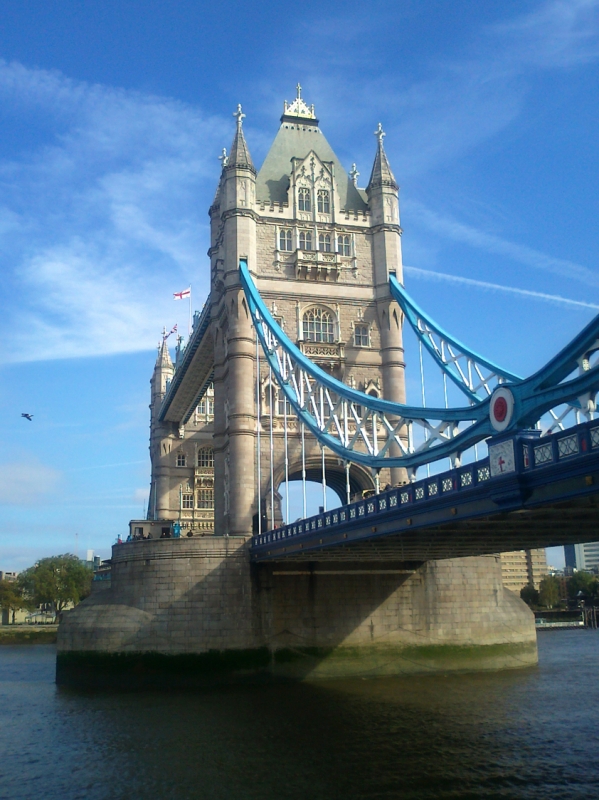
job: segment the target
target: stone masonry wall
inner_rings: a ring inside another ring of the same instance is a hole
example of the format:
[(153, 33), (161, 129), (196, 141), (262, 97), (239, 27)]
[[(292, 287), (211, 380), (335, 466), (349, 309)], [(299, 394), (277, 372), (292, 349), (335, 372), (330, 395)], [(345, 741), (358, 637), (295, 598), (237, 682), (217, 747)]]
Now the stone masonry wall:
[(364, 674), (392, 674), (397, 672), (439, 669), (520, 666), (536, 663), (536, 642), (533, 616), (520, 599), (502, 587), (499, 558), (491, 556), (428, 563), (411, 574), (394, 564), (319, 564), (249, 565), (245, 537), (213, 537), (137, 542), (114, 546), (112, 588), (96, 592), (63, 618), (58, 637), (59, 652), (197, 654), (247, 652), (262, 649), (271, 653), (270, 671), (293, 678)]

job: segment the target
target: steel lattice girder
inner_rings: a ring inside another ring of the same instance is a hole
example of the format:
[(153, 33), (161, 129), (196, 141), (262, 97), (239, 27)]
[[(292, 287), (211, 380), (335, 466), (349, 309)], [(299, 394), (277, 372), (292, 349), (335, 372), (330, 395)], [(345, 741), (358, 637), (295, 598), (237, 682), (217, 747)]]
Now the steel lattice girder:
[[(471, 399), (471, 406), (455, 408), (429, 408), (400, 404), (369, 395), (347, 386), (310, 361), (287, 336), (272, 317), (253, 282), (246, 260), (240, 259), (240, 277), (258, 337), (277, 383), (299, 418), (321, 443), (344, 460), (362, 464), (376, 470), (385, 467), (402, 467), (411, 469), (460, 453), (497, 433), (491, 422), (490, 411), (493, 395), (480, 399)], [(588, 365), (589, 354), (599, 349), (599, 314), (580, 334), (543, 368), (527, 379), (520, 379), (465, 348), (435, 325), (434, 329), (467, 355), (502, 378), (501, 388), (507, 389), (513, 397), (513, 412), (505, 431), (512, 432), (532, 426), (543, 414), (557, 406), (570, 402), (590, 411), (594, 410), (594, 395), (599, 389), (599, 368)], [(405, 429), (415, 424), (427, 431), (429, 438), (417, 448), (405, 443)], [(587, 367), (580, 375), (568, 381), (564, 380), (587, 359)], [(385, 441), (382, 447), (375, 441), (378, 423), (384, 428)], [(352, 435), (348, 432), (347, 420), (356, 427)], [(356, 407), (367, 410), (360, 420)], [(467, 429), (459, 431), (459, 424), (468, 424)], [(401, 455), (392, 454), (399, 448)]]

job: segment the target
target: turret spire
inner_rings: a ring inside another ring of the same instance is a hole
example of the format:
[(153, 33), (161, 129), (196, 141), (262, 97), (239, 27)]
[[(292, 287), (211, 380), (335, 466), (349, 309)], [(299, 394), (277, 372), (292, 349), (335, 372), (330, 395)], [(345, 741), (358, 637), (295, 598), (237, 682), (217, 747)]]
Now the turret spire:
[(381, 187), (388, 187), (396, 191), (399, 189), (390, 167), (383, 145), (383, 140), (385, 133), (379, 121), (377, 129), (374, 134), (377, 138), (378, 144), (372, 171), (368, 185), (367, 191)]
[(247, 168), (254, 172), (256, 171), (253, 164), (245, 139), (242, 126), (242, 121), (245, 116), (242, 111), (241, 104), (238, 104), (237, 109), (233, 114), (237, 121), (236, 132), (227, 160), (226, 165), (226, 169), (241, 168)]
[(173, 365), (167, 345), (168, 335), (165, 326), (162, 332), (162, 339), (158, 346), (158, 354), (156, 362), (156, 368), (165, 367), (172, 369)]

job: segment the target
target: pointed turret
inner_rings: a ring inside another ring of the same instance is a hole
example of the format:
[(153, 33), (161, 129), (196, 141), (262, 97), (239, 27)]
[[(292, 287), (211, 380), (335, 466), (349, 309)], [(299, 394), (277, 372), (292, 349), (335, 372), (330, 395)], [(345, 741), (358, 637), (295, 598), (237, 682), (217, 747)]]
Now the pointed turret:
[(151, 395), (152, 399), (151, 404), (152, 413), (157, 410), (159, 405), (163, 398), (167, 388), (167, 383), (172, 379), (174, 372), (174, 367), (167, 344), (167, 337), (166, 330), (164, 327), (161, 342), (158, 346), (158, 353), (151, 381)]
[(245, 168), (251, 171), (255, 174), (256, 173), (243, 132), (242, 124), (242, 120), (245, 116), (242, 111), (240, 103), (238, 105), (237, 110), (233, 115), (237, 120), (236, 132), (231, 147), (228, 157), (226, 157), (226, 169), (230, 170), (238, 168)]
[(378, 140), (377, 150), (367, 190), (369, 194), (372, 190), (383, 187), (389, 188), (397, 192), (399, 187), (396, 182), (388, 161), (383, 144), (383, 139), (386, 134), (383, 130), (380, 121), (375, 132)]
[(164, 335), (167, 331), (164, 331), (162, 342), (158, 345), (158, 354), (155, 367), (158, 368), (168, 368), (173, 369), (173, 364), (167, 344), (167, 340)]

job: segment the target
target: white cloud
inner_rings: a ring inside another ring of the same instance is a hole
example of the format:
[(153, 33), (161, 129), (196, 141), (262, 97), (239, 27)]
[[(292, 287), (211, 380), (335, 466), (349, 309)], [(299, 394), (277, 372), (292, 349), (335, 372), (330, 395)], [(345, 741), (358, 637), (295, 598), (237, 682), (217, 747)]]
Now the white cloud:
[(59, 485), (61, 477), (61, 473), (54, 469), (43, 464), (34, 458), (14, 462), (0, 464), (0, 505), (27, 506), (33, 506), (44, 501), (55, 492)]
[(62, 75), (0, 62), (0, 101), (15, 114), (39, 115), (46, 127), (44, 143), (34, 150), (20, 152), (11, 160), (0, 161), (0, 184), (4, 189), (0, 203), (0, 269), (3, 273), (2, 290), (8, 312), (1, 321), (9, 346), (3, 349), (4, 359), (17, 361), (86, 356), (149, 349), (156, 345), (162, 325), (179, 321), (184, 331), (187, 311), (172, 304), (172, 292), (192, 282), (196, 304), (200, 306), (208, 290), (205, 252), (209, 241), (204, 207), (197, 204), (198, 194), (211, 195), (218, 172), (217, 156), (226, 126), (177, 101), (72, 81)]
[(571, 308), (599, 310), (599, 305), (583, 301), (579, 301), (561, 296), (492, 283), (444, 273), (407, 266), (404, 266), (404, 271), (413, 277), (431, 281), (439, 281), (471, 286), (486, 291), (503, 292)]
[(578, 281), (589, 286), (599, 286), (599, 275), (587, 267), (568, 260), (552, 257), (525, 245), (508, 241), (496, 235), (485, 232), (450, 218), (441, 216), (413, 199), (410, 204), (410, 212), (414, 214), (420, 222), (433, 231), (455, 241), (467, 244), (492, 254), (502, 255), (533, 269), (545, 271)]

